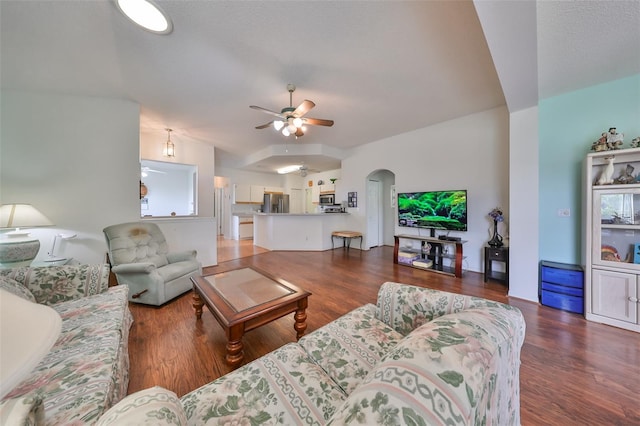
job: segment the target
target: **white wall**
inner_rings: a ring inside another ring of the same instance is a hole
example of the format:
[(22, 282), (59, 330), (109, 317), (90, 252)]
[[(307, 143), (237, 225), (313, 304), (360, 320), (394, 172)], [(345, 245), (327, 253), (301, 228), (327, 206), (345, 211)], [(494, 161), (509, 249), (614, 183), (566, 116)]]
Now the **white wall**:
[(538, 287), (539, 231), (539, 179), (538, 106), (510, 114), (510, 169), (509, 173), (510, 189), (510, 207), (512, 228), (509, 255), (510, 266), (509, 275), (509, 295), (533, 301), (538, 301), (537, 293)]
[[(468, 189), (468, 232), (450, 233), (469, 241), (464, 247), (464, 254), (468, 257), (462, 266), (466, 269), (481, 272), (483, 263), (483, 248), (490, 237), (488, 232), (492, 225), (487, 215), (496, 206), (502, 207), (509, 221), (509, 117), (506, 107), (500, 107), (378, 141), (356, 148), (342, 161), (342, 177), (336, 193), (338, 199), (345, 199), (349, 190), (358, 192), (358, 208), (350, 209), (349, 228), (364, 233), (366, 246), (366, 177), (373, 171), (386, 169), (395, 174), (395, 183), (397, 192), (429, 190)], [(409, 233), (404, 228), (401, 233)]]
[(36, 260), (45, 258), (57, 232), (78, 233), (76, 238), (62, 242), (55, 253), (61, 256), (71, 257), (86, 263), (103, 262), (106, 246), (102, 229), (111, 224), (139, 219), (139, 106), (132, 101), (86, 97), (79, 97), (3, 90), (1, 94), (2, 126), (0, 132), (0, 203), (20, 202), (32, 204), (53, 221), (54, 227), (33, 229), (32, 234), (41, 240), (41, 249)]

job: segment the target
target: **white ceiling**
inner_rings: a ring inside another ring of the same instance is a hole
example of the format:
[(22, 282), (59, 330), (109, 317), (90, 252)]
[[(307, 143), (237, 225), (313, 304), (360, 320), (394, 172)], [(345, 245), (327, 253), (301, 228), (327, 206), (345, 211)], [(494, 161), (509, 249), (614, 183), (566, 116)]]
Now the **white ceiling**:
[[(324, 170), (339, 167), (339, 159), (349, 148), (505, 104), (512, 110), (534, 105), (539, 99), (640, 73), (640, 1), (477, 1), (484, 32), (472, 1), (156, 1), (173, 21), (174, 31), (168, 35), (155, 35), (132, 25), (110, 1), (1, 1), (0, 6), (0, 81), (3, 88), (129, 99), (141, 105), (141, 131), (165, 137), (164, 127), (174, 128), (172, 138), (177, 145), (184, 139), (214, 144), (219, 165), (265, 171), (292, 161), (305, 163), (312, 169)], [(273, 117), (248, 107), (255, 104), (275, 111), (289, 105), (287, 83), (295, 83), (294, 106), (308, 98), (317, 104), (307, 116), (336, 120), (333, 127), (312, 126), (301, 139), (286, 138), (272, 129), (256, 130), (255, 126), (268, 122)], [(528, 69), (531, 77), (521, 78)]]

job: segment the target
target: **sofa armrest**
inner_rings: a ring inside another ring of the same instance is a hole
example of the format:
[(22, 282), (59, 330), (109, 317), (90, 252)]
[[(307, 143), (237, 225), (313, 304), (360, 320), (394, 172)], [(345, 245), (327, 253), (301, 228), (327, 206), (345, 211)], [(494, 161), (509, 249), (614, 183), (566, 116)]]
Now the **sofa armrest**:
[(127, 424), (134, 425), (187, 425), (187, 419), (186, 414), (182, 405), (175, 393), (157, 386), (147, 389), (141, 390), (126, 397), (108, 410), (97, 422), (95, 426), (106, 426)]
[(112, 271), (116, 274), (141, 274), (139, 273), (149, 274), (157, 269), (155, 264), (150, 262), (141, 262), (139, 263), (135, 263), (123, 264), (117, 265), (112, 267)]
[(441, 316), (462, 311), (471, 308), (485, 306), (503, 306), (503, 304), (480, 298), (468, 296), (393, 282), (386, 282), (381, 287), (378, 294), (376, 318), (384, 322), (402, 334), (406, 335), (423, 324)]
[(38, 303), (50, 305), (102, 293), (108, 290), (109, 264), (82, 264), (80, 265), (71, 265), (36, 267), (22, 267), (6, 269), (0, 269), (0, 274), (19, 282), (29, 289)]
[(166, 254), (167, 259), (170, 264), (182, 261), (195, 260), (197, 255), (197, 250), (186, 250), (188, 251), (175, 252)]

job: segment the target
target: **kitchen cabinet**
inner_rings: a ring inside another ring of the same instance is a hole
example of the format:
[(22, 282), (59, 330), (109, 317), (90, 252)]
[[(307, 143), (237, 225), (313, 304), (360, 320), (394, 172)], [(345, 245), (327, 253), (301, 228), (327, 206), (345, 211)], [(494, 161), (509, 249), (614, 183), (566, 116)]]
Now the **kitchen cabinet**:
[(264, 186), (244, 184), (234, 184), (234, 204), (263, 204)]
[(319, 191), (321, 194), (328, 193), (335, 193), (335, 184), (324, 184), (319, 186)]
[(269, 187), (264, 187), (264, 193), (275, 194), (284, 194), (284, 188), (280, 187), (275, 187), (267, 186)]
[(250, 197), (251, 203), (263, 204), (263, 198), (264, 200), (265, 187), (261, 186), (253, 185), (251, 185), (251, 190)]
[(234, 239), (238, 240), (243, 239), (253, 239), (253, 216), (233, 216), (233, 235)]
[(239, 226), (239, 239), (252, 239), (253, 237), (253, 223), (252, 221), (250, 222), (241, 222)]

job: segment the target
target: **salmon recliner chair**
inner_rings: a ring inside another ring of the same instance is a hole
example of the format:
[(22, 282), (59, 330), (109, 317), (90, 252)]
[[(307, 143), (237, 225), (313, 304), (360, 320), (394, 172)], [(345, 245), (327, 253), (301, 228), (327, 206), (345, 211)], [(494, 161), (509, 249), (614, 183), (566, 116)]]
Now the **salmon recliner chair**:
[(193, 250), (170, 253), (164, 235), (156, 223), (132, 222), (113, 225), (103, 229), (106, 239), (112, 271), (115, 275), (119, 284), (129, 286), (129, 300), (133, 302), (158, 306), (184, 293), (192, 288), (191, 276), (201, 275), (202, 269), (201, 263), (196, 259), (197, 252)]

